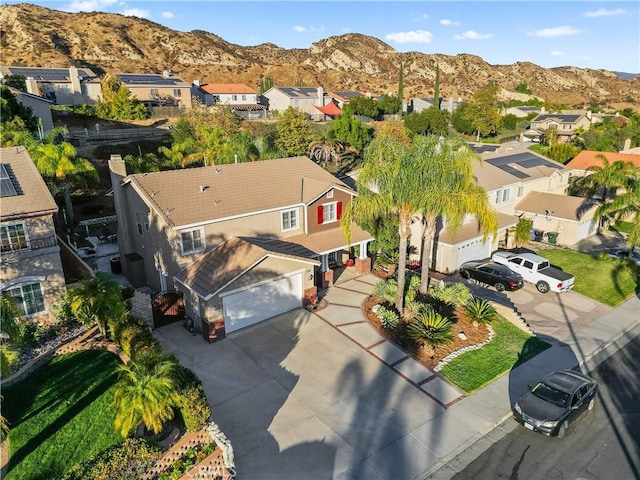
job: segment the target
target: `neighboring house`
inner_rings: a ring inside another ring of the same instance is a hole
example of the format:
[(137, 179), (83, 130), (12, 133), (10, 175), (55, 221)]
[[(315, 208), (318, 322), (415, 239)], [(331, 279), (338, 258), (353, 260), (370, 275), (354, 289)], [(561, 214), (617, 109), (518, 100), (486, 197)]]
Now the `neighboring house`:
[[(407, 113), (414, 112), (419, 113), (426, 109), (431, 108), (434, 103), (433, 97), (418, 97), (410, 99), (407, 103), (406, 108)], [(454, 112), (457, 107), (464, 101), (460, 98), (456, 99), (452, 98), (446, 99), (440, 97), (440, 109), (448, 111), (450, 114)]]
[(117, 76), (125, 87), (139, 100), (150, 106), (175, 106), (189, 109), (192, 107), (191, 92), (191, 85), (186, 82), (179, 77), (173, 75), (170, 70), (164, 70), (162, 74), (148, 74), (118, 73)]
[(66, 294), (66, 286), (54, 224), (53, 216), (57, 213), (58, 207), (25, 147), (20, 146), (0, 149), (0, 241), (1, 245), (0, 268), (0, 290), (14, 297), (25, 318), (39, 322), (48, 323), (55, 320), (50, 311), (61, 295)]
[(600, 123), (605, 120), (609, 120), (615, 123), (619, 127), (623, 127), (630, 120), (626, 116), (620, 115), (617, 111), (615, 114), (597, 113), (591, 113), (591, 123)]
[(218, 83), (212, 83), (200, 84), (198, 80), (194, 80), (191, 87), (192, 95), (199, 99), (202, 104), (208, 106), (222, 105), (230, 108), (237, 113), (246, 112), (246, 118), (264, 118), (266, 114), (267, 106), (260, 104), (260, 96), (257, 91), (244, 84)]
[(617, 161), (630, 162), (639, 167), (640, 167), (640, 153), (636, 154), (630, 153), (602, 152), (598, 151), (584, 150), (566, 164), (566, 167), (575, 170), (577, 175), (583, 175), (587, 173), (588, 168), (593, 166), (602, 167), (604, 166), (602, 159), (600, 157), (605, 157), (609, 164), (612, 164)]
[(367, 97), (371, 97), (371, 94), (364, 94), (360, 92), (356, 91), (331, 91), (327, 94), (333, 98), (338, 107), (341, 109), (347, 104), (354, 98), (365, 96)]
[(561, 142), (568, 142), (576, 135), (579, 130), (589, 130), (591, 123), (591, 112), (587, 111), (577, 111), (579, 112), (542, 113), (531, 120), (530, 128), (522, 133), (522, 141), (541, 141), (548, 128), (556, 127), (558, 136), (557, 139)]
[(524, 118), (530, 115), (535, 114), (539, 114), (544, 110), (540, 107), (532, 106), (516, 106), (514, 107), (509, 107), (503, 110), (502, 114), (505, 116), (508, 115), (513, 115), (519, 118)]
[(15, 96), (20, 103), (30, 108), (34, 116), (41, 120), (42, 133), (45, 134), (52, 130), (54, 125), (50, 106), (55, 102), (46, 98), (28, 93), (22, 91), (11, 87), (8, 88)]
[[(575, 207), (576, 203), (584, 204), (585, 199), (565, 195), (572, 172), (563, 165), (529, 151), (504, 155), (500, 153), (485, 153), (481, 164), (474, 164), (474, 171), (478, 184), (487, 191), (490, 203), (496, 210), (498, 217), (498, 235), (483, 241), (483, 233), (477, 221), (470, 215), (455, 234), (446, 227), (446, 220), (438, 235), (432, 268), (441, 272), (452, 272), (458, 269), (461, 264), (467, 261), (489, 258), (498, 247), (514, 247), (513, 230), (521, 215), (534, 220), (534, 227), (546, 232), (553, 231), (561, 234), (555, 237), (558, 244), (571, 245), (584, 238), (595, 233), (596, 228), (592, 220), (593, 213), (590, 209), (578, 220), (575, 209), (573, 218), (563, 214)], [(412, 239), (420, 239), (422, 226), (418, 221), (412, 228)], [(559, 213), (553, 217), (553, 223), (547, 222), (546, 208)], [(553, 197), (554, 207), (550, 208), (546, 201)], [(546, 213), (540, 218), (540, 211)], [(545, 197), (537, 197), (540, 192)], [(419, 250), (419, 245), (411, 241)], [(539, 222), (545, 222), (543, 226)]]
[(367, 257), (367, 247), (373, 238), (354, 224), (351, 242), (346, 241), (340, 223), (341, 214), (356, 193), (345, 184), (306, 157), (299, 157), (141, 174), (127, 175), (124, 163), (119, 156), (113, 156), (109, 163), (118, 223), (118, 241), (123, 272), (134, 286), (148, 285), (157, 292), (177, 290), (184, 293), (187, 314), (210, 340), (312, 301), (318, 289), (330, 287), (333, 282), (333, 268), (342, 267), (351, 245), (360, 247), (354, 267), (363, 274), (371, 270), (371, 259)]
[(85, 67), (53, 68), (0, 66), (0, 79), (9, 76), (23, 76), (26, 81), (27, 93), (46, 98), (59, 105), (72, 105), (93, 104), (97, 102), (101, 95), (101, 82), (99, 77), (91, 70)]
[(284, 112), (287, 108), (292, 107), (306, 113), (313, 120), (322, 120), (326, 119), (326, 115), (316, 107), (324, 107), (333, 102), (331, 96), (324, 92), (323, 87), (273, 87), (262, 94), (266, 102), (270, 111), (277, 112)]

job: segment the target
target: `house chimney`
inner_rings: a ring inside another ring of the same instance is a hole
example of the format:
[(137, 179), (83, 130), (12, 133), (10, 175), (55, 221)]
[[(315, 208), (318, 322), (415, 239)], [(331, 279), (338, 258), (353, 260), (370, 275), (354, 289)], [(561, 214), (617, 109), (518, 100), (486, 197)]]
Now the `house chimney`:
[(33, 94), (34, 95), (41, 96), (40, 90), (37, 81), (32, 77), (27, 77), (26, 80), (26, 85), (27, 93)]
[(71, 92), (74, 93), (80, 93), (82, 92), (80, 82), (80, 78), (78, 70), (75, 66), (70, 66), (69, 69), (69, 76), (71, 84)]
[(630, 138), (626, 138), (624, 142), (623, 150), (625, 151), (630, 149), (631, 147), (631, 140)]
[(193, 81), (193, 85), (197, 86), (198, 88), (200, 85), (200, 83), (198, 79), (194, 79)]
[(163, 72), (162, 76), (165, 78), (167, 78), (171, 77), (172, 73), (170, 69), (165, 69)]
[(586, 114), (587, 119), (592, 120), (592, 112), (589, 110), (587, 110), (585, 116)]
[(324, 106), (324, 91), (322, 87), (318, 87), (317, 89), (318, 95), (318, 101), (320, 106)]

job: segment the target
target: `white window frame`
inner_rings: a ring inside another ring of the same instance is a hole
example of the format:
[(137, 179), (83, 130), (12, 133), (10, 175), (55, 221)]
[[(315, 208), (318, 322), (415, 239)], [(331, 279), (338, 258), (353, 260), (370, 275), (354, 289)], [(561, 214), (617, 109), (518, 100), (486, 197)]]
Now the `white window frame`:
[[(15, 300), (16, 305), (20, 310), (24, 317), (29, 317), (46, 311), (46, 307), (44, 295), (42, 290), (42, 286), (40, 282), (36, 282), (32, 283), (26, 283), (15, 286), (4, 291)], [(37, 285), (37, 296), (31, 289), (29, 292), (25, 292), (25, 287), (33, 287)], [(32, 311), (27, 310), (29, 305), (42, 308)], [(16, 292), (19, 291), (17, 295), (11, 293)]]
[[(205, 237), (203, 228), (198, 228), (194, 229), (180, 232), (180, 240), (181, 254), (185, 255), (194, 253), (205, 250)], [(185, 235), (190, 236), (189, 240), (191, 243), (191, 249), (187, 250), (185, 248)], [(197, 232), (199, 238), (195, 239), (193, 233)], [(197, 242), (200, 245), (196, 245)]]
[(174, 88), (173, 91), (173, 96), (176, 97), (180, 98), (182, 97), (181, 93), (181, 89), (177, 88)]
[(144, 236), (143, 221), (143, 216), (140, 212), (136, 211), (135, 214), (136, 220), (137, 232), (140, 236)]
[[(24, 222), (15, 222), (17, 223), (2, 224), (0, 227), (1, 232), (0, 235), (4, 241), (5, 238), (9, 240), (7, 246), (10, 246), (10, 248), (5, 249), (5, 244), (1, 245), (2, 251), (5, 252), (27, 250), (29, 249), (29, 240), (26, 225)], [(12, 237), (9, 231), (9, 227), (16, 227), (21, 225), (22, 229), (22, 236), (14, 236)], [(22, 244), (21, 238), (23, 238), (24, 244)]]
[(337, 202), (331, 202), (323, 204), (323, 224), (332, 223), (337, 221)]
[(286, 231), (294, 230), (299, 228), (299, 220), (298, 209), (292, 209), (281, 212), (281, 231), (285, 232)]
[(511, 188), (509, 187), (505, 187), (507, 188), (500, 189), (496, 191), (495, 203), (500, 204), (508, 202), (510, 199), (510, 192)]
[(519, 185), (517, 191), (517, 197), (522, 197), (524, 193), (524, 187), (523, 185)]

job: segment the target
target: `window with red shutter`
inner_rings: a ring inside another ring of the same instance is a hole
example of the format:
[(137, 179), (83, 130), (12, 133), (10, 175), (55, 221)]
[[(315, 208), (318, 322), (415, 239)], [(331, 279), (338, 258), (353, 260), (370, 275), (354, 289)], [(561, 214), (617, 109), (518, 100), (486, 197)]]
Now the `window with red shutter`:
[(318, 224), (322, 224), (324, 220), (324, 218), (323, 205), (319, 205), (317, 209)]
[(338, 201), (340, 202), (337, 202), (336, 211), (336, 217), (339, 221), (341, 219), (342, 211), (342, 202)]

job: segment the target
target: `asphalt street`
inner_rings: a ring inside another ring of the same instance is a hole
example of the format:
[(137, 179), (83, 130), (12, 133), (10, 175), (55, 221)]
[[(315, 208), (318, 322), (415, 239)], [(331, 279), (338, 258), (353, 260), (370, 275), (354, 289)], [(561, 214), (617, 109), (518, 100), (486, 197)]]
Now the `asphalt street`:
[(640, 480), (640, 335), (636, 335), (626, 346), (614, 353), (605, 361), (588, 373), (598, 381), (600, 390), (594, 412), (584, 414), (569, 429), (565, 439), (549, 438), (525, 429), (510, 418), (504, 427), (509, 433), (483, 453), (464, 470), (453, 476), (455, 480), (470, 480), (499, 479), (522, 480), (574, 479), (587, 480)]

